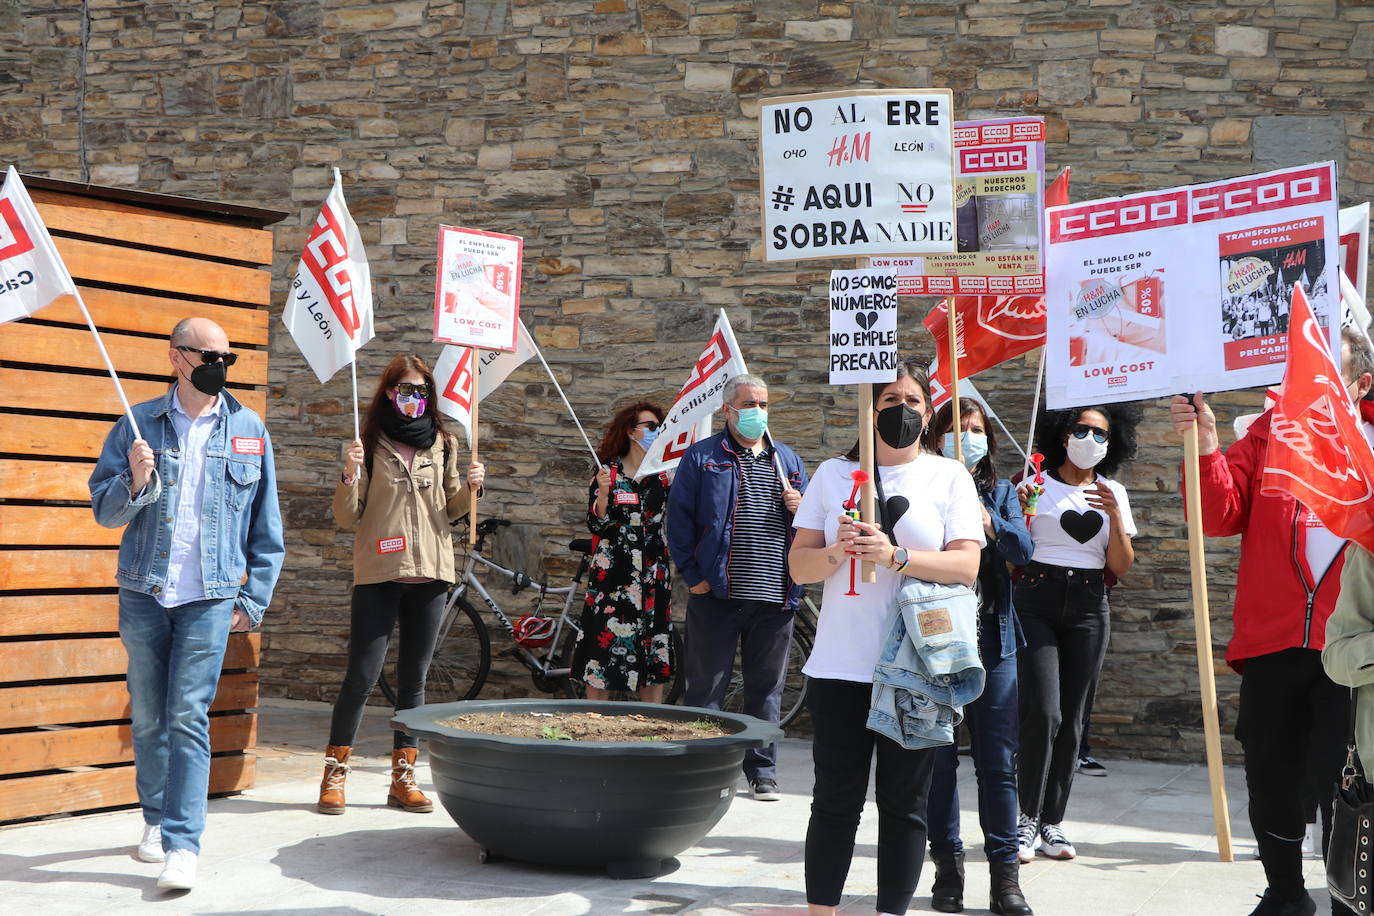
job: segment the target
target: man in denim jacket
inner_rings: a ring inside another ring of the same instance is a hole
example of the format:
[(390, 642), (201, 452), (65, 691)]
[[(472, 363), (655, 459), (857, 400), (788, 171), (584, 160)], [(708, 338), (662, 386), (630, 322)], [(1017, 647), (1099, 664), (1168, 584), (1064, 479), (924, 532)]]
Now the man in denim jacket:
[(107, 437), (89, 485), (96, 521), (109, 528), (125, 527), (118, 554), (119, 632), (126, 650), (137, 788), (146, 826), (137, 853), (144, 862), (165, 861), (158, 886), (188, 890), (194, 883), (197, 857), (206, 814), (210, 761), (208, 709), (216, 691), (229, 633), (259, 626), (281, 569), (284, 551), (271, 444), (262, 420), (223, 390), (228, 368), (236, 360), (223, 329), (206, 318), (179, 321), (172, 333), (168, 355), (176, 381), (166, 394), (132, 408), (143, 438), (136, 439), (127, 417), (119, 419)]

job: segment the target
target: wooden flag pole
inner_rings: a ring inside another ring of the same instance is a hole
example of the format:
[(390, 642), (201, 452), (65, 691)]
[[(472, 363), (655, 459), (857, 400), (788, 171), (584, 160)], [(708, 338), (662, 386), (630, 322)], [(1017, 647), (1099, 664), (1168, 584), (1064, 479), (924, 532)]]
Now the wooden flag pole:
[(357, 357), (356, 350), (350, 363), (350, 371), (352, 387), (352, 398), (355, 440), (361, 442), (358, 400), (356, 370), (356, 361)]
[[(877, 521), (875, 478), (876, 471), (874, 458), (873, 397), (871, 384), (860, 384), (858, 400), (858, 435), (860, 468), (868, 474), (868, 480), (861, 486), (860, 503), (860, 513), (863, 520), (872, 523)], [(865, 560), (861, 564), (861, 581), (867, 583), (876, 582), (876, 568), (874, 562)]]
[(1185, 433), (1185, 491), (1196, 647), (1199, 673), (1206, 755), (1214, 819), (1217, 835), (1219, 858), (1224, 862), (1234, 862), (1225, 785), (1207, 591), (1201, 505), (1198, 430), (1195, 422)]
[(947, 309), (949, 353), (948, 367), (950, 382), (949, 388), (951, 403), (951, 427), (954, 450), (953, 458), (962, 464), (962, 428), (958, 386), (959, 376), (957, 329), (955, 297), (951, 295), (947, 300)]
[[(479, 424), (478, 419), (479, 392), (478, 371), (480, 364), (480, 351), (475, 347), (469, 347), (469, 366), (471, 370), (470, 426), (471, 432), (471, 463), (478, 463)], [(469, 545), (475, 545), (477, 541), (478, 507), (478, 492), (470, 489), (469, 496)], [(466, 486), (466, 474), (464, 480)]]

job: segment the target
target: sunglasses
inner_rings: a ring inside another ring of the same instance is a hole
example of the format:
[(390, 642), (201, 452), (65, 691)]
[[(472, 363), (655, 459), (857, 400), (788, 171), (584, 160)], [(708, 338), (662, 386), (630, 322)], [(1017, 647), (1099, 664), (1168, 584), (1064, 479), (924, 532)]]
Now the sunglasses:
[(636, 427), (645, 427), (651, 432), (659, 429), (661, 425), (658, 421), (642, 421), (635, 424)]
[(409, 397), (413, 396), (423, 398), (428, 398), (430, 394), (430, 388), (428, 384), (422, 383), (418, 384), (405, 382), (399, 382), (396, 386), (397, 393), (402, 396)]
[(1084, 439), (1090, 434), (1097, 443), (1107, 443), (1109, 436), (1109, 431), (1086, 424), (1079, 423), (1074, 425), (1070, 428), (1070, 432), (1076, 439)]
[(227, 368), (233, 366), (237, 360), (238, 354), (231, 352), (220, 352), (212, 350), (202, 349), (184, 345), (177, 345), (175, 349), (189, 353), (196, 353), (200, 355), (203, 364), (208, 365), (221, 360)]

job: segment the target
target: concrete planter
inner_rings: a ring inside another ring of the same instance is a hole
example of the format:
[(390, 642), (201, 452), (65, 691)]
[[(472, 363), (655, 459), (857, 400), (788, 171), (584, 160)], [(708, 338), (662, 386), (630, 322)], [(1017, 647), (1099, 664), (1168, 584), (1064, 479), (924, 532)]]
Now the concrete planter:
[[(492, 855), (546, 864), (603, 867), (615, 878), (644, 877), (660, 873), (663, 862), (698, 842), (727, 811), (740, 777), (744, 751), (769, 744), (782, 736), (778, 727), (747, 716), (689, 707), (585, 701), (522, 699), (433, 704), (397, 713), (392, 726), (429, 741), (430, 767), (440, 801), (461, 829), (480, 845), (484, 862)], [(675, 721), (693, 721), (706, 715), (737, 731), (724, 737), (675, 741), (580, 742), (510, 737), (469, 732), (437, 724), (456, 715), (476, 713), (587, 712), (610, 714), (637, 713)]]

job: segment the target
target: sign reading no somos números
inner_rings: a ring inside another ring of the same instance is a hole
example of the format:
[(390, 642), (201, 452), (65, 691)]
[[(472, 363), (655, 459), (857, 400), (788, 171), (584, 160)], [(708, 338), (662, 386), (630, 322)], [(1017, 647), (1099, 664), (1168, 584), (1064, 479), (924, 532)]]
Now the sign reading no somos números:
[(897, 311), (897, 272), (888, 268), (849, 271), (832, 271), (829, 289), (830, 319), (830, 359), (829, 380), (831, 385), (882, 383), (895, 381), (897, 361), (896, 327)]

